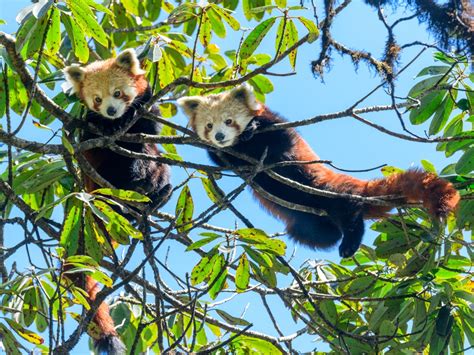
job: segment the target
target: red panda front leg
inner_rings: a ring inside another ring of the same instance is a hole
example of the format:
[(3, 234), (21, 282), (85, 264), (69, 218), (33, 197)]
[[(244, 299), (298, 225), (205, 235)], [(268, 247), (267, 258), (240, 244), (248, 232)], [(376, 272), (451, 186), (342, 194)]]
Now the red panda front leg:
[(359, 213), (341, 221), (341, 227), (343, 234), (343, 238), (341, 243), (339, 247), (339, 252), (340, 256), (344, 258), (353, 256), (359, 248), (361, 244), (364, 233), (365, 227), (364, 225), (363, 214)]

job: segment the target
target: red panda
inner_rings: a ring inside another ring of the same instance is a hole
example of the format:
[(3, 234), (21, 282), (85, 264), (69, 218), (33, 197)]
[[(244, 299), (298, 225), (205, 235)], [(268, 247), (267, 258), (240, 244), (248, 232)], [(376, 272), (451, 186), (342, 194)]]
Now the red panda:
[[(257, 101), (251, 87), (245, 84), (228, 91), (215, 95), (184, 97), (178, 100), (178, 104), (188, 117), (192, 128), (200, 138), (218, 149), (229, 147), (236, 152), (245, 155), (258, 161), (266, 153), (263, 164), (271, 164), (284, 161), (312, 161), (320, 160), (303, 138), (293, 128), (258, 132), (263, 128), (286, 121)], [(268, 211), (285, 223), (288, 235), (297, 241), (313, 248), (328, 248), (333, 246), (342, 238), (339, 248), (340, 257), (350, 257), (359, 249), (364, 232), (364, 219), (381, 218), (386, 216), (392, 207), (366, 204), (355, 200), (341, 197), (329, 197), (316, 195), (296, 189), (274, 179), (264, 172), (258, 172), (252, 181), (270, 195), (285, 201), (325, 211), (327, 215), (321, 216), (281, 206), (253, 189), (253, 194)], [(381, 179), (366, 181), (335, 172), (321, 163), (280, 166), (272, 169), (277, 174), (307, 186), (333, 192), (373, 197), (385, 195), (399, 195), (402, 202), (422, 202), (423, 206), (435, 217), (442, 217), (455, 210), (461, 197), (451, 183), (438, 177), (434, 174), (413, 169)], [(249, 165), (249, 163), (221, 150), (208, 150), (211, 159), (218, 165), (236, 167)]]
[[(123, 52), (115, 58), (102, 61), (97, 61), (83, 67), (72, 65), (64, 69), (66, 79), (72, 86), (72, 90), (88, 108), (85, 119), (90, 122), (105, 135), (113, 134), (130, 123), (138, 109), (152, 97), (151, 89), (141, 68), (135, 52), (130, 49)], [(95, 148), (84, 152), (84, 156), (100, 175), (117, 188), (137, 191), (148, 196), (152, 200), (150, 208), (154, 209), (165, 203), (170, 195), (172, 188), (170, 182), (170, 169), (168, 165), (149, 160), (142, 160), (124, 156), (105, 148)], [(96, 347), (100, 353), (118, 354), (125, 353), (125, 348), (118, 337), (107, 303), (102, 303), (96, 313), (94, 320), (102, 332), (100, 339), (96, 340)], [(126, 133), (143, 133), (155, 135), (159, 135), (160, 127), (156, 122), (140, 117)], [(151, 155), (160, 156), (160, 152), (154, 144), (148, 143), (134, 143), (116, 142), (119, 146), (135, 152)], [(91, 278), (86, 276), (85, 284), (90, 300), (94, 300), (98, 291), (98, 284)], [(89, 177), (85, 175), (84, 179), (86, 191), (90, 192), (100, 187)], [(99, 136), (87, 131), (81, 137), (82, 142)]]

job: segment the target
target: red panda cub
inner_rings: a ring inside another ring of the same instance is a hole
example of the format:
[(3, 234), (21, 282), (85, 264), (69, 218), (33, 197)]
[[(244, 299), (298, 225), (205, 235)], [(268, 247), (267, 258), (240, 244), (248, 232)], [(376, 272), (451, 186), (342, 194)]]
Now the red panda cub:
[[(320, 159), (301, 136), (293, 128), (260, 132), (259, 130), (286, 121), (257, 101), (250, 86), (245, 84), (226, 92), (205, 96), (183, 97), (177, 101), (188, 117), (192, 128), (200, 138), (218, 148), (228, 147), (255, 160), (259, 160), (266, 154), (264, 161), (266, 165), (286, 161), (314, 161)], [(274, 179), (264, 172), (260, 172), (253, 178), (253, 182), (270, 195), (288, 202), (326, 211), (327, 215), (321, 216), (284, 207), (266, 198), (254, 190), (254, 195), (267, 210), (285, 223), (288, 235), (297, 241), (313, 248), (328, 248), (334, 245), (342, 238), (339, 248), (340, 257), (351, 257), (360, 246), (364, 231), (364, 219), (383, 218), (392, 207), (372, 205), (341, 197), (329, 197), (316, 195), (304, 192)], [(452, 184), (432, 174), (414, 169), (382, 179), (366, 181), (332, 171), (324, 165), (316, 163), (287, 165), (273, 168), (274, 172), (282, 176), (307, 186), (333, 192), (366, 196), (399, 195), (402, 202), (422, 202), (423, 206), (435, 217), (442, 217), (455, 210), (460, 198)], [(248, 166), (249, 163), (228, 153), (219, 150), (208, 151), (211, 159), (220, 166)]]
[[(115, 58), (102, 61), (97, 61), (83, 67), (73, 65), (64, 69), (66, 79), (72, 86), (73, 91), (88, 108), (85, 119), (93, 124), (104, 135), (111, 135), (129, 124), (137, 112), (152, 96), (151, 90), (134, 50), (127, 49)], [(84, 152), (84, 156), (100, 175), (117, 188), (137, 191), (148, 196), (152, 201), (149, 208), (154, 209), (165, 203), (169, 197), (172, 189), (170, 183), (170, 169), (168, 165), (149, 160), (141, 160), (118, 154), (106, 148), (94, 148)], [(107, 303), (102, 303), (96, 313), (94, 320), (102, 332), (101, 339), (96, 340), (96, 347), (99, 353), (116, 354), (126, 353), (123, 343), (119, 340)], [(154, 135), (159, 135), (160, 127), (156, 122), (140, 117), (126, 133), (142, 133)], [(116, 142), (120, 146), (133, 152), (144, 153), (149, 155), (160, 156), (160, 152), (154, 143), (136, 143)], [(86, 276), (85, 286), (91, 300), (95, 299), (99, 286), (92, 278)], [(100, 187), (90, 177), (84, 176), (85, 186), (88, 193)], [(82, 142), (99, 136), (87, 131), (81, 137)]]

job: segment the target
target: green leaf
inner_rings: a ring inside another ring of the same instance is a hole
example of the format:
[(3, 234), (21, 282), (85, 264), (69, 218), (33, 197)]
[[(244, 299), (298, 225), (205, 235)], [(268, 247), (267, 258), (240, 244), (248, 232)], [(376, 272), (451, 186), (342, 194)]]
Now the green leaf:
[(212, 285), (209, 291), (209, 295), (213, 300), (225, 285), (225, 280), (227, 276), (226, 262), (224, 256), (216, 253), (209, 262), (212, 266), (212, 270), (209, 276), (208, 285)]
[(204, 281), (210, 274), (211, 273), (214, 261), (218, 258), (218, 254), (215, 254), (210, 260), (208, 256), (204, 256), (194, 267), (191, 272), (191, 277), (190, 279), (193, 286), (197, 285)]
[(385, 336), (390, 337), (394, 336), (397, 329), (393, 321), (392, 320), (384, 319), (381, 324), (379, 330), (379, 335), (381, 336)]
[(128, 306), (124, 303), (120, 303), (111, 309), (111, 316), (114, 322), (114, 324), (121, 324), (123, 329), (127, 329), (130, 323), (131, 316), (131, 312)]
[(453, 94), (448, 94), (443, 101), (441, 105), (438, 109), (431, 122), (429, 129), (429, 135), (433, 135), (439, 133), (444, 126), (445, 126), (450, 115), (453, 110), (455, 104), (456, 92), (451, 93)]
[(184, 233), (189, 230), (192, 226), (191, 222), (193, 217), (194, 205), (190, 189), (186, 184), (181, 191), (180, 195), (179, 195), (175, 211), (177, 217), (176, 220), (176, 225), (179, 232)]
[(2, 343), (6, 353), (10, 355), (21, 355), (20, 349), (22, 348), (21, 344), (18, 342), (8, 328), (2, 323), (0, 323), (0, 334), (2, 334)]
[(220, 195), (216, 190), (210, 180), (206, 178), (202, 178), (200, 179), (207, 195), (212, 202), (218, 204), (221, 200), (222, 197)]
[(128, 12), (136, 16), (140, 16), (139, 7), (139, 0), (123, 0), (121, 2), (127, 11)]
[(199, 39), (202, 45), (205, 47), (209, 45), (212, 37), (212, 31), (211, 33), (212, 25), (210, 19), (206, 11), (204, 11), (202, 15), (201, 26), (199, 34)]
[(76, 304), (82, 305), (86, 310), (90, 310), (90, 305), (87, 299), (87, 293), (83, 290), (77, 287), (72, 287), (71, 286), (70, 291), (73, 297), (72, 298), (72, 302)]
[(251, 31), (242, 44), (240, 54), (241, 60), (244, 60), (250, 57), (259, 45), (265, 36), (271, 28), (275, 22), (276, 18), (274, 17), (266, 20), (258, 25)]
[[(106, 7), (99, 3), (93, 0), (84, 0), (85, 3), (91, 7), (97, 10), (105, 13), (113, 17), (114, 15), (114, 13)], [(123, 3), (125, 2), (124, 0)]]
[(219, 237), (221, 236), (217, 234), (216, 235), (210, 236), (199, 240), (193, 243), (186, 248), (186, 251), (189, 251), (194, 250), (200, 248), (205, 245), (206, 245), (214, 240)]
[(79, 266), (86, 266), (97, 267), (99, 266), (98, 262), (89, 256), (85, 255), (71, 255), (73, 256), (69, 256), (66, 260), (67, 263), (75, 264)]
[(243, 229), (240, 229), (234, 232), (239, 236), (239, 239), (246, 242), (250, 244), (254, 244), (256, 248), (269, 251), (277, 255), (284, 255), (286, 250), (286, 246), (284, 242), (277, 239), (273, 239), (269, 238), (263, 230), (252, 228), (247, 228)]
[(235, 277), (235, 283), (238, 292), (242, 292), (246, 290), (249, 284), (250, 278), (250, 272), (249, 263), (246, 254), (242, 254), (240, 258), (239, 264), (236, 270)]
[(23, 321), (26, 326), (30, 326), (33, 322), (37, 314), (36, 295), (36, 291), (35, 287), (31, 287), (24, 293), (23, 300), (23, 304), (22, 311)]
[[(275, 42), (275, 46), (276, 56), (283, 52), (287, 49), (288, 45), (287, 46), (288, 38), (288, 30), (286, 27), (288, 20), (287, 18), (283, 17), (279, 22), (276, 34)], [(284, 30), (285, 27), (285, 32)]]
[(81, 28), (83, 32), (92, 37), (98, 42), (102, 45), (106, 47), (108, 46), (108, 39), (106, 34), (104, 30), (98, 22), (90, 8), (83, 0), (66, 0), (66, 3), (71, 10), (75, 19), (77, 23)]
[[(298, 40), (298, 32), (293, 20), (289, 20), (287, 25), (288, 27), (288, 35), (287, 48), (289, 48), (295, 44)], [(295, 71), (296, 67), (296, 64), (297, 50), (296, 48), (290, 52), (289, 55), (290, 64)]]
[(240, 24), (230, 13), (227, 9), (220, 8), (220, 7), (215, 4), (210, 3), (211, 7), (222, 17), (233, 30), (238, 31), (240, 28)]
[(217, 36), (221, 38), (225, 38), (226, 36), (226, 30), (219, 13), (218, 13), (211, 8), (206, 11), (206, 13), (209, 18), (210, 24), (211, 22), (212, 29)]
[(273, 262), (271, 258), (266, 254), (259, 252), (261, 251), (251, 249), (250, 247), (244, 245), (243, 247), (245, 251), (248, 255), (253, 260), (259, 265), (271, 268), (273, 267)]
[(21, 352), (18, 350), (22, 348), (21, 346), (10, 331), (4, 324), (0, 323), (0, 334), (2, 334), (2, 344), (5, 349), (6, 354), (13, 355), (21, 355)]
[(129, 220), (113, 210), (111, 206), (104, 202), (97, 199), (93, 200), (93, 205), (108, 218), (108, 223), (105, 223), (105, 228), (112, 238), (120, 244), (124, 244), (125, 245), (129, 244), (129, 237), (137, 239), (142, 239), (143, 237), (142, 233), (134, 227), (131, 224)]
[(334, 301), (330, 300), (324, 300), (320, 302), (319, 306), (321, 311), (327, 320), (328, 320), (333, 324), (337, 324), (337, 318), (338, 320), (336, 307)]
[(422, 161), (421, 159), (421, 163), (423, 167), (427, 172), (436, 173), (436, 170), (433, 164), (427, 160), (423, 159)]
[(257, 338), (247, 336), (241, 335), (233, 340), (231, 344), (235, 347), (241, 347), (244, 349), (249, 349), (245, 352), (242, 353), (257, 354), (282, 354), (280, 350), (274, 345), (268, 341)]
[[(45, 315), (49, 314), (48, 313), (48, 305), (45, 299), (40, 287), (34, 289), (36, 289), (36, 303), (38, 311), (38, 312), (35, 319), (35, 324), (37, 329), (40, 333), (44, 332), (47, 328), (49, 324), (48, 319)], [(43, 286), (46, 283), (42, 283)]]
[[(224, 270), (219, 277), (214, 283), (212, 287), (210, 288), (208, 293), (211, 299), (215, 299), (221, 290), (225, 288), (226, 284), (227, 273), (228, 273), (227, 269), (224, 269)], [(219, 265), (216, 261), (215, 265)]]
[(103, 272), (98, 270), (89, 274), (89, 276), (98, 282), (102, 284), (107, 287), (112, 287), (113, 283), (113, 280), (107, 275)]
[(38, 52), (41, 47), (44, 38), (47, 34), (45, 33), (49, 17), (49, 13), (44, 15), (40, 20), (39, 18), (35, 25), (31, 30), (31, 34), (29, 34), (29, 39), (27, 45), (25, 54), (27, 58), (31, 58), (37, 52)]
[(263, 6), (260, 6), (252, 8), (251, 12), (255, 14), (261, 13), (266, 11), (271, 12), (271, 10), (278, 8), (278, 6), (274, 5), (267, 5)]
[(22, 21), (20, 26), (16, 34), (16, 48), (19, 53), (25, 46), (27, 44), (30, 37), (33, 29), (37, 22), (36, 18), (30, 14), (30, 16), (28, 16)]
[(435, 75), (446, 74), (451, 68), (451, 66), (430, 66), (423, 69), (418, 73), (416, 77), (418, 77), (426, 75), (431, 75), (431, 76)]
[(71, 255), (75, 254), (78, 248), (79, 237), (81, 216), (82, 214), (82, 205), (74, 204), (69, 211), (66, 217), (61, 234), (60, 239), (60, 245), (64, 247), (67, 251), (67, 255)]
[(447, 78), (446, 76), (443, 79), (443, 75), (438, 75), (420, 81), (409, 91), (408, 96), (414, 98), (418, 96), (424, 92), (430, 89), (432, 89), (437, 85), (439, 86), (444, 84), (446, 82)]
[(430, 93), (421, 99), (420, 106), (412, 109), (411, 108), (409, 118), (411, 123), (416, 125), (424, 122), (432, 116), (434, 112), (438, 109), (442, 101), (446, 94), (444, 90), (442, 91), (435, 91)]
[(469, 149), (464, 153), (456, 164), (455, 169), (456, 173), (460, 174), (461, 175), (466, 175), (471, 173), (474, 169), (474, 147), (473, 147)]
[(319, 36), (319, 30), (314, 22), (310, 20), (303, 17), (297, 17), (300, 22), (306, 27), (309, 32), (308, 35), (308, 43), (311, 43), (315, 41)]
[(160, 61), (158, 63), (158, 71), (160, 87), (161, 89), (173, 81), (175, 77), (175, 71), (173, 67), (173, 65), (169, 58), (168, 54), (164, 51), (162, 51), (162, 57)]
[(61, 20), (65, 27), (66, 31), (68, 35), (71, 40), (74, 53), (74, 55), (78, 58), (80, 62), (85, 63), (89, 60), (89, 49), (86, 41), (84, 32), (81, 29), (75, 19), (71, 16), (66, 16), (65, 14), (61, 14)]
[(452, 327), (453, 317), (451, 314), (451, 309), (449, 306), (445, 305), (439, 309), (438, 314), (436, 320), (436, 333), (441, 336), (447, 336), (451, 330)]
[(235, 317), (231, 315), (225, 311), (220, 309), (215, 309), (216, 313), (218, 313), (221, 318), (222, 318), (228, 323), (232, 325), (249, 326), (251, 323), (241, 318)]
[(113, 189), (107, 188), (101, 188), (92, 192), (93, 194), (97, 194), (115, 197), (121, 200), (127, 201), (140, 202), (150, 202), (150, 199), (148, 197), (137, 192), (132, 190)]
[(23, 327), (18, 323), (10, 319), (6, 318), (4, 318), (5, 320), (15, 332), (27, 341), (33, 344), (39, 345), (44, 343), (44, 339), (42, 337), (35, 333)]
[(97, 236), (94, 230), (93, 222), (94, 224), (92, 213), (88, 208), (86, 211), (86, 216), (84, 222), (84, 227), (85, 249), (86, 253), (92, 257), (95, 261), (99, 262), (102, 258), (102, 254), (100, 246), (97, 240)]
[(287, 4), (287, 1), (285, 0), (275, 0), (275, 4), (280, 8), (282, 9), (286, 8)]
[(468, 100), (469, 99), (464, 98), (462, 99), (460, 99), (456, 104), (456, 105), (460, 110), (465, 111), (469, 111), (470, 109), (470, 104)]
[(46, 45), (52, 55), (56, 54), (59, 50), (61, 42), (60, 16), (60, 11), (54, 6), (51, 11), (51, 24), (48, 31), (46, 39)]

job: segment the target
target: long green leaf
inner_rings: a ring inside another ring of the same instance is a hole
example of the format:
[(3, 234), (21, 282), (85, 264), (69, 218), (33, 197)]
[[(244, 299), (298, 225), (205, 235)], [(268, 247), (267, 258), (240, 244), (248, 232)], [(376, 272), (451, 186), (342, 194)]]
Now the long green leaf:
[(89, 6), (82, 0), (66, 0), (67, 5), (71, 10), (75, 19), (81, 28), (83, 32), (91, 36), (98, 42), (104, 46), (108, 46), (108, 40), (107, 36), (105, 32), (98, 22)]
[(319, 36), (319, 30), (314, 22), (310, 20), (303, 17), (298, 17), (298, 18), (302, 24), (306, 27), (309, 32), (308, 35), (308, 43), (311, 43), (315, 41)]
[(74, 204), (69, 211), (66, 217), (61, 234), (60, 239), (60, 245), (64, 247), (67, 251), (67, 255), (74, 255), (78, 248), (81, 215), (82, 209), (82, 205)]
[(89, 60), (89, 49), (83, 32), (77, 23), (74, 17), (70, 17), (63, 14), (61, 14), (61, 19), (65, 27), (67, 33), (72, 43), (74, 54), (79, 60), (80, 62), (85, 63)]
[(240, 258), (239, 264), (236, 270), (235, 279), (235, 283), (238, 292), (242, 292), (246, 290), (249, 284), (250, 276), (250, 269), (248, 260), (246, 254), (242, 254)]
[(182, 190), (179, 196), (175, 211), (177, 216), (176, 221), (177, 228), (181, 233), (188, 231), (192, 226), (190, 222), (192, 221), (193, 213), (194, 209), (194, 205), (191, 193), (188, 185), (185, 185)]
[(277, 19), (274, 17), (266, 20), (255, 27), (249, 34), (245, 39), (241, 46), (240, 56), (242, 60), (249, 58), (260, 44), (265, 36), (269, 31)]
[(52, 55), (56, 54), (59, 50), (61, 42), (60, 16), (60, 11), (54, 6), (51, 11), (52, 11), (51, 16), (51, 23), (46, 39), (46, 45)]

